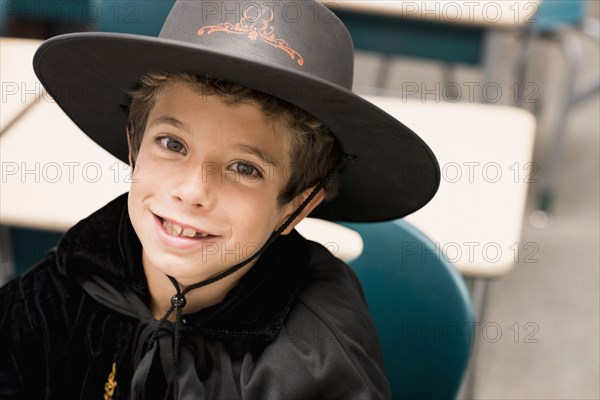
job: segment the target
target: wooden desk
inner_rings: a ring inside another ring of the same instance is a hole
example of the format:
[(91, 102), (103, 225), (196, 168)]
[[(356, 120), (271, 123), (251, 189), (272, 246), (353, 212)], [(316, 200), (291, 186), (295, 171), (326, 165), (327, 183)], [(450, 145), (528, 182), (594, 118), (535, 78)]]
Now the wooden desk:
[[(388, 85), (392, 56), (415, 57), (450, 64), (462, 64), (480, 66), (484, 72), (482, 86), (500, 81), (506, 73), (500, 71), (503, 37), (508, 31), (536, 22), (532, 18), (539, 7), (541, 0), (487, 1), (453, 1), (447, 0), (425, 1), (365, 0), (344, 0), (332, 2), (324, 1), (346, 25), (352, 36), (356, 49), (382, 54), (384, 62), (380, 65), (375, 86), (382, 88)], [(488, 102), (486, 96), (477, 96), (481, 101)]]
[(504, 274), (513, 268), (516, 259), (521, 259), (536, 253), (535, 244), (520, 243), (520, 237), (525, 207), (528, 183), (535, 182), (539, 172), (532, 162), (535, 131), (535, 120), (532, 114), (521, 109), (504, 106), (462, 103), (455, 104), (407, 102), (397, 98), (366, 97), (371, 101), (403, 122), (421, 136), (436, 154), (442, 174), (442, 179), (438, 193), (428, 205), (406, 218), (438, 244), (440, 249), (464, 276), (492, 277)]
[[(428, 205), (407, 219), (431, 238), (464, 275), (497, 276), (511, 270), (515, 257), (523, 257), (535, 250), (519, 242), (528, 180), (536, 178), (531, 161), (535, 125), (533, 117), (525, 111), (501, 106), (469, 104), (436, 104), (406, 103), (399, 99), (369, 97), (369, 99), (403, 121), (421, 135), (436, 153), (442, 170), (442, 181), (438, 194)], [(42, 102), (24, 119), (20, 121), (1, 139), (2, 181), (0, 217), (3, 224), (43, 229), (64, 230), (128, 189), (128, 167), (94, 144), (52, 102)], [(316, 220), (300, 225), (299, 232), (322, 243), (347, 260), (359, 255), (363, 244), (356, 236), (334, 224)], [(337, 232), (323, 228), (342, 229)]]
[[(433, 239), (463, 274), (477, 276), (497, 276), (511, 270), (515, 256), (524, 257), (532, 251), (519, 241), (528, 180), (537, 178), (531, 162), (534, 136), (534, 119), (528, 112), (507, 107), (475, 104), (426, 104), (391, 98), (369, 97), (372, 101), (416, 131), (428, 142), (440, 161), (443, 179), (438, 194), (427, 206), (406, 219)], [(0, 217), (2, 224), (41, 229), (64, 230), (128, 189), (128, 167), (100, 148), (84, 135), (50, 99), (43, 98), (23, 119), (19, 121), (1, 138), (0, 155), (2, 162), (2, 189), (0, 193)], [(312, 229), (304, 223), (298, 228), (301, 233), (322, 243), (346, 260), (356, 257), (362, 249), (362, 242), (356, 234), (336, 225), (322, 221), (312, 221)], [(337, 232), (323, 230), (326, 225)]]

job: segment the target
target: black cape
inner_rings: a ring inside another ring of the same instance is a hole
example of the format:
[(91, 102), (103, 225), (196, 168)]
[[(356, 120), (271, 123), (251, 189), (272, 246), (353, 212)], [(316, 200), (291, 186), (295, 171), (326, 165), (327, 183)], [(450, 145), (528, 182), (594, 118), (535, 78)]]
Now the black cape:
[[(220, 303), (196, 313), (183, 316), (181, 364), (185, 366), (175, 377), (170, 355), (173, 328), (170, 322), (160, 331), (162, 344), (152, 362), (148, 378), (141, 389), (147, 399), (175, 398), (172, 380), (177, 380), (179, 399), (390, 399), (389, 386), (385, 378), (377, 335), (356, 276), (343, 262), (335, 258), (321, 245), (306, 240), (295, 231), (277, 239)], [(112, 367), (116, 366), (114, 399), (139, 397), (131, 382), (144, 354), (144, 343), (156, 323), (147, 307), (149, 296), (141, 263), (141, 245), (131, 225), (127, 211), (127, 194), (123, 194), (70, 229), (52, 251), (30, 271), (0, 288), (0, 398), (45, 399), (85, 399), (102, 398)]]

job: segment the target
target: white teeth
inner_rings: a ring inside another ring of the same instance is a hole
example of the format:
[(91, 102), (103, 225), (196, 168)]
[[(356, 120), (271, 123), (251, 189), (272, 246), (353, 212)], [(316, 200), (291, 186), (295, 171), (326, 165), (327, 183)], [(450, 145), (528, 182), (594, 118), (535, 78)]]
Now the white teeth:
[(169, 235), (173, 235), (173, 224), (166, 220), (163, 220), (163, 226), (165, 230), (166, 230)]
[(192, 229), (188, 228), (183, 229), (181, 226), (172, 223), (166, 220), (163, 220), (163, 226), (169, 235), (179, 237), (183, 236), (193, 238), (204, 238), (208, 237), (208, 233), (198, 233)]
[(187, 228), (183, 230), (182, 235), (188, 237), (192, 237), (192, 238), (196, 236), (196, 232), (193, 230), (189, 228)]
[(180, 236), (183, 230), (180, 226), (176, 224), (172, 224), (173, 228), (173, 235), (176, 236)]

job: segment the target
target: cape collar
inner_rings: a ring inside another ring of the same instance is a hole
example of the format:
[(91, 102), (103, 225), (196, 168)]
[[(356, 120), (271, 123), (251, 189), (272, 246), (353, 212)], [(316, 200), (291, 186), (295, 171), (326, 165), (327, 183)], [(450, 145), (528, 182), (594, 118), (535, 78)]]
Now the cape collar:
[[(131, 224), (127, 209), (127, 193), (120, 196), (70, 229), (60, 241), (57, 248), (58, 270), (65, 275), (78, 280), (86, 291), (97, 301), (122, 314), (143, 319), (149, 319), (150, 313), (145, 305), (149, 304), (149, 295), (141, 260), (142, 246)], [(184, 314), (184, 330), (192, 329), (207, 336), (222, 337), (251, 337), (272, 341), (281, 328), (296, 298), (299, 288), (305, 284), (308, 249), (305, 239), (294, 231), (288, 235), (279, 237), (261, 256), (254, 266), (241, 278), (239, 284), (228, 293), (222, 302), (192, 314)]]

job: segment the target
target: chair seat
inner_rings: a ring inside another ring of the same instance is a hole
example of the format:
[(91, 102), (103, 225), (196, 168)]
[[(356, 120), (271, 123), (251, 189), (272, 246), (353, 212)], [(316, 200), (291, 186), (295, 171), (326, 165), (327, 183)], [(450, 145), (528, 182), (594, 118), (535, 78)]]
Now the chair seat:
[(347, 227), (356, 231), (362, 236), (364, 244), (363, 253), (350, 264), (361, 281), (369, 309), (374, 320), (381, 341), (386, 373), (391, 385), (394, 398), (421, 399), (449, 399), (455, 397), (460, 386), (475, 335), (474, 319), (469, 295), (465, 284), (458, 272), (444, 260), (440, 250), (424, 235), (404, 220), (373, 224), (355, 223), (343, 223)]

